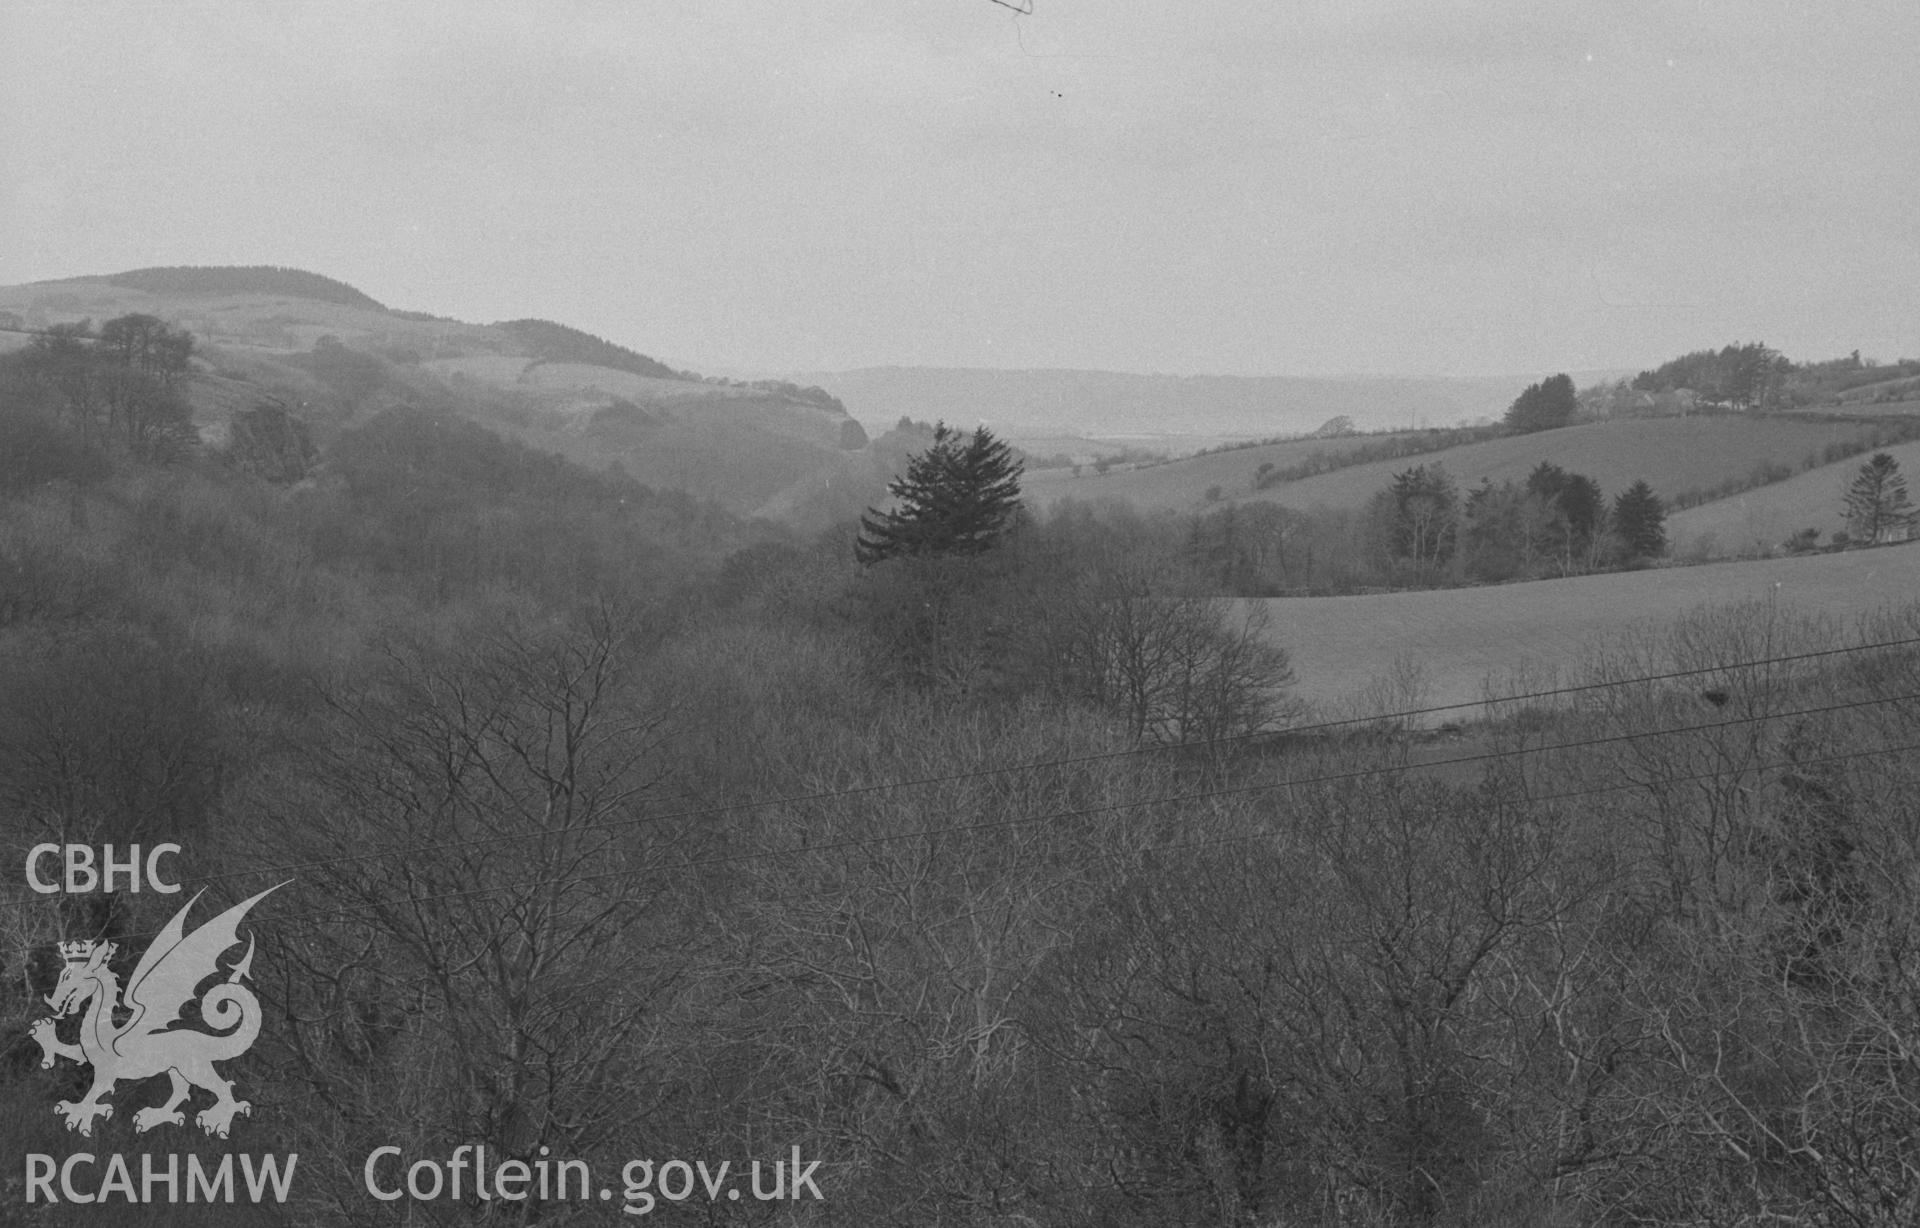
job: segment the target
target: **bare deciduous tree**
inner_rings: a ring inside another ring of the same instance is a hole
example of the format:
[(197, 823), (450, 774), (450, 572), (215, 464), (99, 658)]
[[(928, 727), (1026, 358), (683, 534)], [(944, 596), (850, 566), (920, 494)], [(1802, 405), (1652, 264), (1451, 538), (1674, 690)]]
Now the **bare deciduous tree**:
[[(296, 760), (254, 782), (250, 802), (274, 820), (257, 858), (276, 864), (309, 862), (298, 874), (304, 898), (339, 908), (339, 915), (294, 919), (277, 953), (281, 977), (262, 982), (290, 1015), (279, 1057), (336, 1132), (309, 1141), (315, 1151), (339, 1150), (338, 1172), (352, 1176), (372, 1137), (400, 1146), (450, 1140), (484, 1143), (502, 1157), (531, 1158), (540, 1147), (579, 1157), (618, 1138), (631, 1146), (668, 1103), (657, 1042), (683, 995), (701, 944), (686, 929), (677, 863), (688, 853), (682, 829), (646, 820), (648, 797), (661, 781), (668, 712), (637, 670), (638, 644), (617, 617), (604, 612), (579, 629), (495, 625), (456, 649), (393, 646), (370, 688), (329, 691), (323, 736)], [(363, 1196), (343, 1186), (336, 1210), (365, 1212)]]

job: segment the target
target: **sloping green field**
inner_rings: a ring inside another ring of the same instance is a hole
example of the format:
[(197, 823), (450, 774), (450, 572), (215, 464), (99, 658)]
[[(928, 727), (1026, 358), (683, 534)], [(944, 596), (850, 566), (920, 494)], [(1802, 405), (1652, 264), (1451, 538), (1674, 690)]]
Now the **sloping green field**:
[(1609, 496), (1642, 478), (1664, 497), (1712, 487), (1769, 462), (1798, 467), (1805, 457), (1832, 442), (1867, 436), (1872, 425), (1840, 419), (1826, 421), (1720, 415), (1680, 418), (1620, 419), (1466, 445), (1427, 455), (1367, 463), (1254, 491), (1257, 466), (1264, 460), (1289, 463), (1277, 449), (1289, 449), (1294, 459), (1344, 441), (1303, 441), (1272, 446), (1199, 457), (1142, 470), (1032, 482), (1029, 496), (1044, 504), (1066, 497), (1126, 500), (1143, 509), (1204, 507), (1208, 488), (1218, 485), (1223, 498), (1266, 499), (1300, 509), (1361, 507), (1397, 473), (1416, 464), (1441, 462), (1463, 490), (1485, 479), (1520, 481), (1543, 460), (1595, 478)]
[(1814, 404), (1799, 408), (1796, 412), (1807, 414), (1825, 414), (1874, 417), (1905, 416), (1920, 415), (1920, 399), (1913, 399), (1894, 401), (1876, 401), (1864, 399), (1851, 399), (1838, 404)]
[[(1665, 622), (1702, 605), (1771, 599), (1782, 612), (1823, 613), (1843, 617), (1920, 600), (1920, 545), (1905, 545), (1835, 554), (1681, 567), (1464, 589), (1323, 598), (1284, 598), (1261, 601), (1271, 619), (1271, 637), (1290, 652), (1298, 679), (1295, 694), (1322, 716), (1350, 715), (1371, 688), (1375, 711), (1481, 700), (1487, 678), (1521, 681), (1506, 692), (1564, 684), (1585, 653), (1610, 639)], [(1424, 694), (1380, 685), (1394, 671), (1396, 657), (1416, 667), (1425, 682)]]
[[(1758, 552), (1777, 548), (1792, 534), (1808, 527), (1818, 529), (1824, 537), (1844, 527), (1844, 496), (1866, 458), (1862, 455), (1811, 470), (1776, 484), (1672, 514), (1668, 521), (1668, 537), (1675, 553), (1708, 555)], [(1920, 440), (1882, 449), (1897, 459), (1913, 490), (1920, 490)]]
[(1259, 468), (1263, 463), (1284, 469), (1320, 455), (1336, 456), (1417, 433), (1410, 432), (1321, 439), (1298, 439), (1204, 454), (1162, 464), (1099, 473), (1087, 465), (1077, 477), (1067, 470), (1036, 471), (1028, 476), (1023, 486), (1028, 497), (1044, 506), (1066, 498), (1094, 501), (1113, 499), (1129, 502), (1140, 509), (1185, 508), (1205, 502), (1207, 489), (1220, 485), (1223, 499), (1251, 497)]

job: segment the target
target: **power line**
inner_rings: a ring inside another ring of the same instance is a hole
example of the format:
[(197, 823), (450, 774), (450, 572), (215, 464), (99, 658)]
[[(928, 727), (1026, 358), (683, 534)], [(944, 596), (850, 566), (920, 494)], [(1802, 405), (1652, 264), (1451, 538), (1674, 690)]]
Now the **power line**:
[[(1021, 817), (847, 839), (797, 847), (760, 850), (699, 859), (666, 868), (667, 872), (685, 872), (764, 859), (838, 851), (913, 840), (1015, 828), (1053, 820), (1084, 817), (1150, 805), (1185, 803), (1320, 784), (1339, 783), (1397, 773), (1509, 758), (1518, 755), (1575, 749), (1882, 705), (1920, 699), (1920, 694), (1907, 694), (1654, 730), (1643, 730), (1602, 737), (1456, 757), (1419, 764), (1406, 764), (1159, 796)], [(326, 909), (265, 919), (275, 921), (376, 913), (382, 905), (414, 905), (545, 886), (567, 886), (663, 870), (651, 865), (543, 880), (526, 880), (433, 895), (389, 899), (347, 909)], [(1919, 744), (1775, 762), (1662, 779), (1662, 783), (1676, 783), (1826, 762), (1836, 762), (1919, 749)], [(1526, 799), (1520, 804), (1531, 805), (1640, 787), (1642, 782), (1630, 782)], [(220, 878), (288, 873), (294, 867), (270, 867), (224, 875)], [(1243, 837), (1220, 838), (1222, 843), (1261, 838), (1266, 832)], [(462, 847), (462, 841), (440, 846), (420, 846), (429, 851), (439, 847)]]
[[(1756, 764), (1747, 767), (1718, 769), (1679, 776), (1662, 777), (1657, 783), (1665, 785), (1680, 784), (1784, 768), (1797, 768), (1920, 750), (1920, 742), (1864, 750)], [(1621, 783), (1519, 798), (1508, 804), (1527, 807), (1644, 787), (1643, 782), (1628, 781)], [(1250, 843), (1273, 837), (1271, 830), (1156, 845), (1151, 850), (1154, 854), (1223, 845)], [(825, 894), (819, 890), (763, 897), (768, 902), (789, 902)], [(1084, 856), (1083, 861), (1119, 860), (1119, 854), (1094, 852)], [(944, 880), (958, 875), (946, 874), (926, 877)]]
[[(1527, 702), (1596, 691), (1754, 669), (1830, 657), (1920, 644), (1918, 636), (1626, 678), (1552, 688), (1495, 699), (1460, 702), (1322, 722), (1285, 729), (1073, 756), (1027, 764), (973, 769), (963, 772), (734, 803), (581, 825), (557, 831), (524, 832), (394, 847), (267, 868), (236, 871), (181, 880), (181, 886), (205, 886), (237, 878), (289, 874), (380, 859), (521, 842), (778, 807), (809, 804), (891, 791), (1074, 766), (1172, 751), (1184, 752), (1213, 746), (1269, 742), (1358, 725), (1382, 725), (1445, 712)], [(1512, 754), (1576, 748), (1627, 738), (1686, 732), (1777, 717), (1816, 714), (1834, 709), (1818, 708), (1589, 741), (1579, 741), (1516, 752), (1498, 752), (1386, 769), (1372, 769), (1370, 774), (1475, 762)], [(1182, 799), (1171, 795), (1127, 804), (1145, 805)], [(1317, 778), (1289, 784), (1327, 783)], [(1894, 701), (1873, 700), (1848, 707)]]
[[(1493, 751), (1421, 763), (1396, 765), (1158, 796), (1023, 817), (857, 838), (824, 844), (739, 853), (687, 863), (683, 868), (744, 862), (931, 837), (1021, 826), (1053, 819), (1073, 818), (1155, 805), (1181, 803), (1324, 784), (1344, 783), (1379, 776), (1506, 759), (1519, 755), (1578, 749), (1633, 740), (1732, 727), (1761, 721), (1806, 716), (1909, 700), (1920, 700), (1920, 693), (1743, 717), (1725, 721), (1634, 732), (1512, 750)], [(268, 876), (289, 872), (289, 867), (272, 867), (243, 873)], [(459, 847), (458, 841), (446, 847)]]

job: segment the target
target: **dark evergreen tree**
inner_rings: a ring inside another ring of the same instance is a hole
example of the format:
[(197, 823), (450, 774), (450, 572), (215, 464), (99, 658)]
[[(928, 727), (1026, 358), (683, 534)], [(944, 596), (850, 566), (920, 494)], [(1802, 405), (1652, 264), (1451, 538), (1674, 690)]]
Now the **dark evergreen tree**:
[(1516, 433), (1526, 433), (1563, 427), (1568, 424), (1577, 406), (1577, 393), (1570, 375), (1557, 374), (1540, 383), (1531, 385), (1512, 403), (1504, 419), (1507, 426)]
[(1484, 477), (1481, 484), (1468, 493), (1463, 505), (1459, 540), (1467, 574), (1479, 580), (1503, 581), (1526, 574), (1536, 562), (1541, 538), (1539, 502), (1509, 481), (1497, 487)]
[(906, 473), (888, 485), (897, 506), (884, 512), (870, 507), (862, 517), (854, 554), (860, 563), (869, 565), (897, 555), (940, 554), (977, 554), (990, 548), (1011, 528), (1019, 513), (1022, 466), (1007, 445), (982, 426), (967, 434), (938, 423), (932, 447), (909, 458)]
[(1572, 474), (1560, 497), (1560, 507), (1566, 516), (1580, 548), (1584, 549), (1599, 534), (1606, 529), (1606, 506), (1603, 493), (1596, 480), (1586, 475)]
[(1390, 550), (1394, 556), (1418, 564), (1438, 564), (1451, 558), (1456, 544), (1458, 524), (1458, 496), (1453, 480), (1441, 464), (1419, 465), (1395, 475), (1388, 492), (1392, 514)]
[(1597, 482), (1588, 476), (1570, 473), (1544, 460), (1527, 478), (1527, 492), (1540, 499), (1550, 514), (1560, 520), (1560, 549), (1576, 554), (1585, 552), (1602, 526), (1605, 510), (1602, 492)]
[(1899, 540), (1911, 532), (1915, 519), (1915, 511), (1909, 496), (1905, 479), (1895, 458), (1888, 453), (1881, 452), (1873, 455), (1859, 470), (1845, 497), (1845, 512), (1849, 533), (1858, 541), (1869, 544), (1880, 541)]
[(1664, 554), (1667, 548), (1664, 524), (1666, 513), (1663, 503), (1644, 480), (1638, 480), (1616, 499), (1612, 513), (1613, 526), (1630, 558), (1652, 558)]

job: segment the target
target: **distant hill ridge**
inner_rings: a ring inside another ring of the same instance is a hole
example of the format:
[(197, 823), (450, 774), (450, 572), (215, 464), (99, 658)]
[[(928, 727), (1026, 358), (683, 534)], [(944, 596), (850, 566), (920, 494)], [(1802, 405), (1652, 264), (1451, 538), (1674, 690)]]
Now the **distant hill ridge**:
[[(293, 297), (385, 313), (401, 318), (426, 322), (460, 323), (445, 316), (394, 310), (345, 282), (298, 268), (263, 266), (155, 266), (82, 279), (162, 296), (193, 297), (252, 294)], [(548, 320), (531, 318), (501, 322), (490, 327), (509, 334), (541, 361), (600, 366), (655, 379), (696, 380), (700, 377), (679, 371), (648, 356), (577, 329)]]
[(1359, 430), (1373, 430), (1459, 423), (1503, 414), (1521, 385), (1508, 378), (1231, 376), (1146, 374), (1095, 370), (877, 367), (842, 371), (797, 373), (789, 379), (830, 389), (855, 417), (883, 427), (905, 415), (917, 420), (968, 423), (985, 420), (997, 430), (1033, 434), (1057, 431), (1103, 435), (1176, 433), (1267, 436), (1308, 433), (1334, 417), (1348, 417)]
[(385, 305), (346, 283), (304, 270), (274, 266), (172, 266), (139, 269), (87, 279), (158, 295), (191, 296), (213, 296), (233, 294), (264, 294), (303, 298), (370, 310), (387, 311)]
[(680, 380), (698, 380), (697, 376), (676, 370), (650, 357), (580, 330), (544, 319), (528, 318), (497, 323), (491, 327), (505, 332), (530, 349), (538, 360), (560, 363), (574, 363), (610, 368), (649, 378)]

